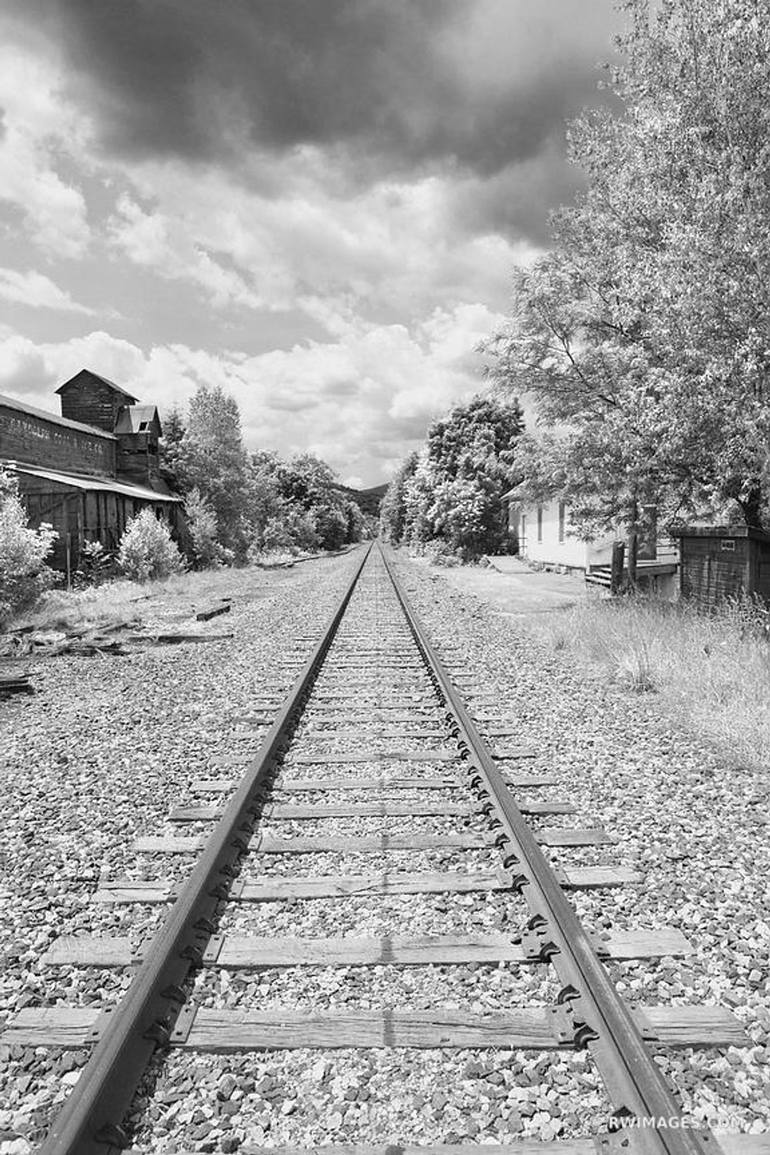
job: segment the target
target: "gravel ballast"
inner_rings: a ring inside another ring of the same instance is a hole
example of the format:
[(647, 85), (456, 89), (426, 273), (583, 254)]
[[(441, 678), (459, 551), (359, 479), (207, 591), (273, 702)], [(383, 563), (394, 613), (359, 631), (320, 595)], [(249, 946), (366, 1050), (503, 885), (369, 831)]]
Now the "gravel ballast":
[[(759, 787), (752, 775), (722, 768), (712, 753), (666, 727), (649, 699), (588, 680), (515, 623), (451, 588), (435, 573), (399, 555), (398, 567), (419, 612), (485, 727), (516, 729), (490, 745), (531, 747), (536, 758), (505, 764), (508, 772), (549, 773), (559, 784), (518, 791), (525, 799), (572, 801), (577, 814), (532, 820), (533, 826), (605, 826), (618, 845), (546, 852), (564, 867), (612, 862), (642, 871), (642, 885), (570, 895), (588, 925), (597, 929), (678, 927), (691, 942), (695, 953), (684, 960), (610, 964), (629, 1003), (723, 1003), (734, 1009), (754, 1043), (748, 1050), (660, 1052), (658, 1061), (691, 1115), (758, 1133), (770, 1123), (767, 891), (768, 850), (750, 800)], [(128, 934), (137, 945), (165, 916), (164, 905), (108, 906), (92, 902), (100, 879), (184, 879), (194, 856), (137, 854), (130, 849), (135, 835), (207, 835), (213, 823), (167, 821), (175, 805), (222, 804), (225, 796), (191, 792), (194, 778), (236, 779), (239, 767), (217, 768), (219, 758), (254, 753), (264, 730), (247, 720), (292, 681), (296, 663), (325, 619), (357, 560), (356, 554), (272, 574), (243, 573), (243, 603), (236, 598), (227, 625), (234, 639), (105, 659), (59, 658), (40, 667), (41, 694), (20, 705), (0, 705), (6, 814), (2, 922), (5, 962), (0, 998), (2, 1023), (25, 1005), (112, 1005), (131, 978), (122, 971), (43, 969), (37, 961), (52, 939), (63, 934)], [(607, 1127), (610, 1106), (586, 1054), (377, 1049), (220, 1056), (175, 1052), (156, 1065), (135, 1108), (135, 1147), (145, 1152), (246, 1151), (282, 1144), (503, 1142), (594, 1134)], [(429, 681), (375, 668), (372, 664), (341, 673), (328, 661), (277, 783), (338, 777), (457, 776), (458, 785), (439, 790), (334, 791), (323, 802), (391, 798), (418, 803), (438, 799), (476, 806), (460, 770), (442, 762), (297, 763), (295, 754), (442, 750), (453, 746), (441, 710), (432, 705)], [(207, 1006), (260, 1009), (460, 1008), (480, 1012), (550, 1004), (558, 988), (550, 969), (477, 965), (466, 967), (319, 967), (198, 973), (194, 996)], [(230, 905), (221, 924), (223, 933), (307, 936), (520, 932), (526, 916), (522, 899), (497, 893), (368, 896)], [(28, 1155), (76, 1079), (87, 1052), (0, 1048), (0, 1155)], [(248, 857), (241, 877), (258, 883), (265, 875), (488, 869), (500, 863), (496, 850), (364, 853), (350, 851)], [(259, 832), (284, 837), (485, 831), (484, 817), (425, 816), (264, 820)], [(380, 578), (367, 576), (339, 636), (346, 652), (384, 636), (395, 613)], [(382, 737), (377, 729), (395, 727), (383, 705), (425, 700), (414, 738)], [(347, 714), (345, 685), (352, 682), (356, 710), (371, 704), (372, 715)], [(320, 794), (279, 794), (279, 802), (314, 803)], [(402, 630), (383, 650), (402, 653), (411, 645)], [(339, 725), (320, 719), (320, 709), (339, 706)], [(249, 601), (251, 581), (267, 594)]]

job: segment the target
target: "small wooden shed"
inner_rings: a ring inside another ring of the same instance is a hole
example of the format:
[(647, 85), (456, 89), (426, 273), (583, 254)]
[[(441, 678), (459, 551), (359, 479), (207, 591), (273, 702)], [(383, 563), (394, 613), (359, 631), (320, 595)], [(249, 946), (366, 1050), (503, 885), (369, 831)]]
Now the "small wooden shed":
[(705, 608), (711, 608), (724, 599), (746, 595), (760, 597), (770, 606), (770, 533), (744, 525), (708, 527), (684, 527), (671, 532), (680, 542), (680, 588), (682, 597), (688, 599)]

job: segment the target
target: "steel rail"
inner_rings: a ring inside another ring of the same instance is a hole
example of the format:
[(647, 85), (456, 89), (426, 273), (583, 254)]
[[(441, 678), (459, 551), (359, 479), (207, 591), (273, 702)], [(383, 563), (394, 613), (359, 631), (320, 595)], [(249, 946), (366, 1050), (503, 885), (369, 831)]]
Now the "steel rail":
[(183, 989), (192, 968), (199, 965), (205, 948), (216, 928), (214, 920), (229, 891), (261, 807), (261, 793), (272, 770), (280, 763), (287, 741), (335, 635), (372, 547), (367, 547), (319, 642), (303, 667), (235, 793), (209, 839), (189, 879), (184, 884), (165, 921), (154, 938), (125, 995), (113, 1011), (104, 1013), (97, 1025), (98, 1041), (77, 1082), (39, 1150), (39, 1155), (101, 1155), (125, 1149), (129, 1138), (121, 1126), (139, 1083), (156, 1049), (166, 1045), (186, 996)]
[(634, 1150), (652, 1155), (705, 1155), (720, 1150), (712, 1134), (682, 1126), (683, 1111), (677, 1104), (639, 1030), (598, 955), (590, 934), (586, 931), (516, 803), (475, 724), (407, 596), (387, 554), (378, 541), (377, 547), (435, 687), (448, 707), (462, 750), (472, 764), (472, 782), (481, 797), (489, 800), (485, 808), (500, 829), (499, 844), (508, 850), (505, 865), (513, 869), (516, 887), (524, 897), (531, 913), (529, 934), (524, 938), (542, 960), (553, 964), (563, 988), (553, 1011), (555, 1029), (590, 1051), (610, 1095), (619, 1124), (623, 1117), (661, 1121), (661, 1126), (642, 1127), (621, 1133), (624, 1143), (633, 1142)]

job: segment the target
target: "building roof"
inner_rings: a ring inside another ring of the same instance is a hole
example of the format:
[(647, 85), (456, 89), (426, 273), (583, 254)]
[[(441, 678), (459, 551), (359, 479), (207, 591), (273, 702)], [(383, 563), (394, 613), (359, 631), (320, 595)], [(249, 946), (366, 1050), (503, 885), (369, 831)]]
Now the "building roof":
[(76, 431), (103, 438), (112, 441), (116, 440), (114, 434), (86, 424), (65, 418), (48, 411), (41, 410), (4, 395), (0, 394), (0, 406), (4, 406), (48, 421), (59, 426), (70, 428)]
[(715, 525), (677, 526), (670, 529), (670, 536), (674, 538), (709, 538), (713, 539), (748, 538), (752, 540), (770, 543), (770, 533), (759, 528), (742, 524), (735, 524), (731, 525)]
[[(148, 425), (155, 423), (159, 434), (162, 432), (157, 407), (149, 404), (138, 404), (124, 407), (119, 412), (115, 425), (114, 432), (120, 434), (145, 432)], [(144, 423), (145, 429), (140, 428)]]
[(16, 462), (4, 462), (4, 467), (14, 473), (40, 478), (81, 490), (101, 492), (113, 492), (143, 500), (170, 503), (181, 503), (182, 499), (174, 495), (162, 493), (149, 488), (111, 479), (81, 476), (54, 471)]
[(75, 383), (84, 376), (94, 379), (120, 395), (126, 399), (128, 403), (135, 403), (138, 399), (130, 394), (124, 389), (108, 379), (85, 368), (79, 371), (74, 376), (63, 383), (55, 392), (60, 394), (71, 385)]

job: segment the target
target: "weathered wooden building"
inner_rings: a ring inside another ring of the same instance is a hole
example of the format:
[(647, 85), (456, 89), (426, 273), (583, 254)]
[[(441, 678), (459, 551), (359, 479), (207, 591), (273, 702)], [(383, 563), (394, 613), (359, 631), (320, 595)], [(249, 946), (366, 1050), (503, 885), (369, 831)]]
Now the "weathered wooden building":
[(181, 499), (170, 491), (160, 474), (158, 442), (162, 431), (156, 407), (140, 404), (129, 392), (85, 368), (57, 389), (61, 405), (61, 417), (0, 395), (0, 465), (16, 476), (21, 495), (33, 526), (49, 522), (59, 535), (49, 564), (66, 572), (77, 569), (83, 542), (99, 541), (109, 550), (115, 550), (128, 520), (146, 506), (168, 521), (177, 537), (183, 532)]
[(675, 531), (675, 536), (679, 539), (681, 559), (680, 578), (681, 595), (704, 608), (711, 608), (725, 599), (746, 596), (757, 596), (770, 605), (770, 533), (744, 525), (707, 527), (684, 527)]

